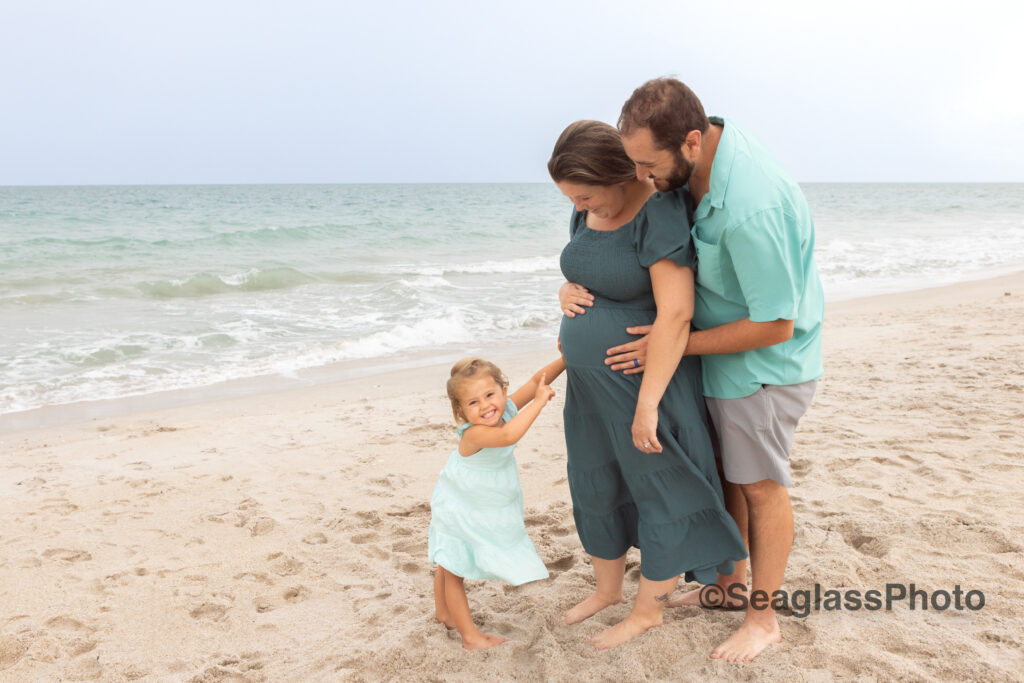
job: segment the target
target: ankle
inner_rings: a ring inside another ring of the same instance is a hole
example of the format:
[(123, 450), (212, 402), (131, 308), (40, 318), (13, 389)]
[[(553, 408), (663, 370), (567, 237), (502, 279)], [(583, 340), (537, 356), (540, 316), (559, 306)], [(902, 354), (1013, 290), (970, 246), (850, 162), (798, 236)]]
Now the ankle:
[(775, 611), (770, 608), (762, 610), (748, 608), (742, 626), (750, 626), (768, 632), (772, 632), (779, 629), (778, 621)]

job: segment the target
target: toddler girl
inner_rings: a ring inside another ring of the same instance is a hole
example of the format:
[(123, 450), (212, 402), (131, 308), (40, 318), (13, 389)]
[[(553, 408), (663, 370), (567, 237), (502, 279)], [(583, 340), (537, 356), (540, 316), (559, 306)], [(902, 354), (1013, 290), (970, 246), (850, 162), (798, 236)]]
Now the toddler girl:
[(516, 585), (549, 577), (526, 532), (523, 520), (523, 501), (513, 449), (555, 392), (546, 384), (566, 368), (561, 358), (547, 365), (511, 395), (507, 395), (508, 381), (495, 365), (478, 357), (458, 361), (452, 368), (447, 391), (458, 427), (459, 443), (441, 473), (431, 499), (432, 516), (429, 531), (429, 558), (437, 567), (434, 582), (436, 617), (449, 628), (458, 628), (465, 649), (483, 649), (505, 642), (506, 638), (482, 634), (473, 623), (463, 584), (464, 579), (498, 579)]

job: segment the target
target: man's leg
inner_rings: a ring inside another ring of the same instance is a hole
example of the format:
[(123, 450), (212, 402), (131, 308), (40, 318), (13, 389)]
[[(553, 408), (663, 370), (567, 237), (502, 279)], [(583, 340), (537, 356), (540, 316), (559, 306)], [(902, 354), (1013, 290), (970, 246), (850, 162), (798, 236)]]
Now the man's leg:
[[(750, 554), (750, 542), (748, 532), (748, 505), (740, 485), (725, 481), (719, 460), (719, 473), (723, 488), (725, 507), (736, 523), (745, 544)], [(744, 559), (735, 563), (733, 573), (728, 575), (719, 574), (716, 583), (721, 589), (726, 597), (722, 607), (742, 607), (743, 601), (729, 597), (737, 594), (737, 590), (742, 593), (746, 594), (747, 570), (747, 564)], [(700, 600), (701, 588), (697, 588), (686, 592), (667, 603), (666, 607), (695, 606), (701, 606)], [(742, 585), (743, 589), (729, 590), (733, 584)]]
[[(725, 507), (736, 524), (749, 554), (750, 550), (748, 531), (748, 510), (746, 500), (739, 485), (726, 481), (721, 458), (721, 449), (716, 427), (712, 419), (711, 438), (715, 453), (716, 466), (723, 490)], [(743, 608), (744, 602), (731, 596), (737, 595), (737, 590), (731, 590), (731, 586), (737, 584), (742, 587), (738, 592), (746, 595), (747, 564), (744, 560), (735, 563), (733, 573), (728, 575), (718, 574), (716, 582), (725, 597), (721, 607)], [(687, 591), (667, 603), (666, 607), (695, 606), (702, 606), (700, 600), (702, 587)]]
[[(753, 592), (763, 591), (770, 598), (781, 586), (794, 534), (793, 518), (787, 488), (770, 479), (750, 484), (740, 485), (748, 508), (752, 587)], [(769, 604), (760, 610), (749, 604), (742, 626), (714, 650), (710, 657), (727, 661), (750, 661), (769, 645), (781, 641), (781, 633), (775, 613)]]

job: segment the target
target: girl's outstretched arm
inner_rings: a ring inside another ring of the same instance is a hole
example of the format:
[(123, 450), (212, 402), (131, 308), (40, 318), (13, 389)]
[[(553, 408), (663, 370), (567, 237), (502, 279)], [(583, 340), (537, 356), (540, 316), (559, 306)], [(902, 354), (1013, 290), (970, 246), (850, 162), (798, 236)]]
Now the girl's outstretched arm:
[(521, 409), (533, 399), (542, 377), (546, 377), (546, 383), (549, 383), (556, 379), (565, 369), (565, 364), (564, 359), (560, 357), (559, 359), (550, 363), (540, 370), (535, 373), (528, 381), (509, 396), (515, 404), (517, 409)]
[(532, 401), (507, 423), (497, 427), (490, 427), (482, 425), (474, 425), (464, 431), (459, 446), (460, 456), (471, 456), (483, 448), (503, 447), (517, 443), (530, 427), (543, 408), (554, 395), (554, 391), (547, 385), (545, 374), (541, 371)]

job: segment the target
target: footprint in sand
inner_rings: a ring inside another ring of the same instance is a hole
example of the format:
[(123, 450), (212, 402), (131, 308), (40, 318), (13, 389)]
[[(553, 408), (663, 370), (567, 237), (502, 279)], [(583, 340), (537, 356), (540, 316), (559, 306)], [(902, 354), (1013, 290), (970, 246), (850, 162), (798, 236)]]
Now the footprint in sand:
[(303, 563), (290, 556), (278, 552), (267, 555), (268, 564), (270, 571), (279, 576), (290, 576), (299, 573), (303, 567)]
[(69, 562), (78, 562), (92, 560), (91, 554), (83, 550), (56, 548), (53, 549), (49, 549), (43, 552), (43, 556), (48, 559)]
[(304, 586), (298, 585), (287, 588), (279, 594), (275, 595), (263, 595), (257, 596), (254, 600), (254, 604), (255, 608), (258, 613), (263, 613), (275, 610), (288, 604), (294, 604), (306, 600), (309, 596), (309, 590)]
[(392, 544), (392, 551), (396, 553), (401, 553), (416, 556), (425, 556), (427, 549), (427, 544), (426, 539), (406, 539), (408, 540), (399, 541)]
[(565, 556), (550, 562), (545, 563), (545, 565), (552, 574), (560, 573), (572, 568), (576, 563), (576, 558), (572, 555), (565, 555)]
[(893, 544), (892, 541), (865, 533), (854, 525), (840, 530), (840, 533), (847, 544), (861, 554), (877, 558), (881, 558), (887, 555), (891, 549)]
[(189, 615), (194, 619), (198, 620), (215, 621), (222, 621), (232, 606), (218, 603), (204, 602), (189, 611)]
[(256, 652), (247, 652), (237, 656), (229, 656), (220, 654), (213, 658), (214, 663), (207, 665), (203, 671), (189, 680), (200, 682), (228, 680), (248, 681), (253, 680), (264, 680), (265, 676), (259, 673), (264, 668), (265, 664), (262, 653)]
[(255, 537), (265, 535), (271, 532), (276, 526), (276, 522), (272, 518), (266, 517), (259, 517), (252, 520), (247, 526), (250, 530), (251, 536)]
[(235, 580), (247, 580), (256, 581), (265, 584), (272, 585), (276, 582), (264, 573), (245, 572), (236, 575), (232, 578)]
[(90, 652), (96, 648), (97, 643), (92, 637), (95, 629), (84, 624), (80, 621), (71, 617), (64, 615), (52, 618), (45, 622), (49, 634), (53, 636), (59, 641), (61, 650), (69, 657), (75, 657)]
[(80, 507), (63, 498), (56, 498), (54, 499), (46, 499), (40, 509), (43, 510), (56, 512), (58, 515), (66, 516), (78, 510)]
[(0, 638), (0, 672), (15, 665), (23, 656), (28, 649), (30, 644), (27, 639), (20, 638), (12, 635), (2, 635)]
[(305, 535), (302, 539), (302, 542), (309, 545), (327, 544), (328, 540), (326, 535), (320, 532), (316, 532)]

